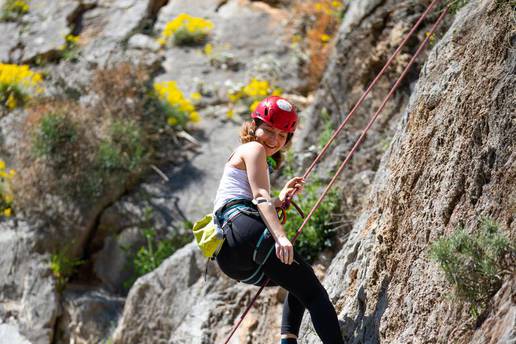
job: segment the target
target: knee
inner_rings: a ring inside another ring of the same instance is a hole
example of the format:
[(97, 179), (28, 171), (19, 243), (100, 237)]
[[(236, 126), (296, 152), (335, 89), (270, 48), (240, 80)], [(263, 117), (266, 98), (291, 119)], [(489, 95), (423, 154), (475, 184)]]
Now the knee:
[(329, 300), (329, 296), (325, 288), (319, 283), (318, 283), (312, 287), (307, 290), (309, 290), (303, 302), (305, 302), (305, 306), (308, 308), (311, 308), (311, 306), (316, 305), (326, 304), (330, 302)]

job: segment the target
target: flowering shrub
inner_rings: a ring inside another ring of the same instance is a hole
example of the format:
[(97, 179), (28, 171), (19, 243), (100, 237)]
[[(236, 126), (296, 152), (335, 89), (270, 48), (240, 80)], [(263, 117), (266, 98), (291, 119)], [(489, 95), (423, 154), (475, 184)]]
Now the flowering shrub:
[(6, 0), (2, 8), (2, 12), (1, 19), (7, 21), (15, 21), (28, 12), (30, 8), (27, 2), (22, 0)]
[(154, 90), (167, 116), (167, 123), (172, 126), (180, 126), (184, 127), (188, 122), (198, 123), (201, 119), (199, 113), (195, 111), (195, 108), (191, 101), (186, 98), (178, 87), (175, 81), (162, 81), (154, 84)]
[(331, 48), (331, 41), (347, 8), (345, 2), (341, 0), (308, 0), (299, 2), (293, 8), (294, 17), (304, 18), (294, 33), (291, 38), (291, 47), (301, 59), (300, 64), (303, 68), (308, 80), (308, 89), (314, 89), (318, 85), (324, 71), (329, 55)]
[(273, 87), (267, 80), (261, 80), (254, 78), (247, 84), (237, 89), (228, 92), (228, 98), (231, 104), (230, 108), (228, 111), (227, 116), (231, 119), (234, 114), (233, 104), (234, 105), (240, 102), (245, 104), (251, 112), (252, 112), (261, 100), (270, 95), (276, 95), (278, 96), (282, 94), (282, 89)]
[(7, 217), (11, 216), (12, 212), (11, 205), (12, 205), (13, 197), (12, 193), (10, 189), (10, 183), (16, 172), (14, 169), (7, 169), (4, 161), (0, 159), (0, 217)]
[(325, 0), (317, 2), (314, 5), (314, 10), (317, 12), (323, 13), (327, 15), (336, 16), (340, 16), (342, 15), (341, 11), (343, 10), (344, 6), (343, 2), (334, 0), (332, 1)]
[(184, 13), (181, 13), (174, 19), (167, 23), (158, 41), (160, 45), (164, 45), (172, 39), (174, 44), (179, 45), (196, 45), (204, 42), (209, 34), (213, 30), (214, 25), (211, 21), (198, 17), (194, 17)]
[(79, 48), (79, 36), (71, 34), (69, 34), (65, 36), (65, 44), (62, 45), (60, 49), (61, 50), (61, 54), (64, 60), (72, 61), (77, 59), (78, 52)]
[(41, 88), (42, 76), (41, 74), (30, 70), (29, 66), (25, 65), (5, 64), (0, 64), (0, 104), (10, 110), (22, 105), (28, 100), (28, 95), (32, 92), (41, 93), (43, 89)]

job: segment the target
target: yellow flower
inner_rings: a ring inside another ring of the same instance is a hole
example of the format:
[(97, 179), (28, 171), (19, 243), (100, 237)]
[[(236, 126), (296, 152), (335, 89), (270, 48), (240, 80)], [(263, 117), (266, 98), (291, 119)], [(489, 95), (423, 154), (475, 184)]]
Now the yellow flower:
[(26, 14), (29, 10), (29, 6), (25, 1), (21, 0), (17, 0), (13, 1), (14, 0), (9, 0), (4, 3), (3, 8), (4, 12), (13, 12), (20, 15)]
[(37, 94), (44, 90), (41, 86), (42, 80), (42, 75), (29, 69), (29, 65), (4, 64), (0, 63), (0, 90), (3, 90), (2, 98), (7, 99), (5, 105), (10, 109), (12, 109), (19, 105), (17, 101), (17, 97), (23, 97), (34, 90)]
[(210, 33), (214, 29), (214, 24), (210, 21), (202, 18), (191, 16), (185, 13), (181, 13), (176, 17), (172, 20), (167, 23), (164, 28), (161, 34), (161, 42), (165, 42), (172, 37), (179, 31), (185, 31), (193, 36), (198, 36), (202, 38)]
[(429, 39), (430, 44), (431, 44), (435, 43), (436, 37), (435, 39), (435, 34), (431, 34), (430, 32), (425, 32), (425, 36), (427, 37), (431, 37)]
[(202, 95), (198, 92), (195, 92), (191, 94), (190, 97), (192, 100), (197, 101), (201, 99), (202, 99)]
[[(171, 125), (186, 124), (181, 122), (189, 120), (193, 122), (196, 122), (200, 120), (199, 114), (195, 112), (195, 106), (185, 97), (175, 81), (164, 81), (162, 82), (158, 82), (154, 84), (154, 90), (159, 100), (170, 107), (172, 112), (167, 121)], [(202, 95), (193, 93), (192, 97), (200, 97)]]
[(240, 98), (241, 100), (242, 94), (240, 92), (229, 92), (228, 95), (229, 101), (232, 103), (236, 103)]
[(190, 121), (194, 123), (199, 123), (201, 120), (200, 114), (199, 113), (194, 111), (190, 113)]
[(4, 216), (6, 217), (10, 217), (12, 213), (11, 208), (7, 208), (5, 209), (4, 210)]
[(332, 3), (331, 3), (333, 7), (337, 9), (341, 7), (342, 7), (343, 4), (339, 1), (332, 1)]
[(268, 81), (264, 80), (260, 80), (253, 78), (249, 83), (249, 84), (243, 87), (242, 91), (246, 96), (254, 98), (259, 97), (263, 97), (267, 96), (270, 91), (270, 86)]
[(155, 41), (161, 46), (164, 46), (166, 44), (166, 40), (164, 38), (161, 37)]
[(10, 176), (12, 177), (16, 174), (16, 170), (12, 169), (9, 171)]
[(12, 109), (16, 108), (17, 103), (15, 98), (13, 94), (14, 93), (10, 93), (6, 103), (8, 109)]
[(212, 44), (208, 43), (204, 46), (203, 50), (204, 54), (208, 56), (210, 56), (211, 55), (213, 51), (213, 47)]
[(174, 126), (177, 125), (178, 121), (177, 119), (173, 117), (169, 117), (167, 121), (167, 122), (170, 126)]
[(281, 95), (283, 92), (284, 91), (280, 88), (275, 88), (272, 93), (273, 96), (281, 96)]
[(297, 44), (302, 41), (302, 36), (298, 34), (296, 34), (292, 36), (291, 41), (293, 44)]
[(322, 34), (320, 38), (323, 43), (327, 43), (331, 38), (331, 36), (327, 34)]
[(255, 101), (251, 104), (249, 108), (250, 112), (253, 112), (261, 101), (262, 100), (257, 100)]
[(69, 34), (65, 36), (65, 39), (67, 43), (74, 44), (74, 45), (78, 44), (79, 40), (79, 36), (71, 34)]
[(12, 203), (13, 199), (13, 195), (11, 194), (6, 194), (5, 196), (4, 194), (4, 199), (7, 204), (8, 204)]
[(227, 118), (229, 119), (233, 119), (234, 115), (234, 111), (231, 107), (226, 113)]
[(6, 166), (4, 161), (0, 159), (0, 170), (4, 170)]

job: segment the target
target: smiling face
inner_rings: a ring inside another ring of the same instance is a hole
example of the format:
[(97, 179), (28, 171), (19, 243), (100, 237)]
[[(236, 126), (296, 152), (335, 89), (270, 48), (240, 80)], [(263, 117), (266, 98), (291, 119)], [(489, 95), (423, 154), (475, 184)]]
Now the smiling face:
[(275, 128), (271, 126), (266, 123), (262, 122), (257, 128), (255, 132), (256, 141), (263, 145), (265, 147), (267, 156), (271, 156), (278, 152), (286, 144), (288, 137), (288, 132)]

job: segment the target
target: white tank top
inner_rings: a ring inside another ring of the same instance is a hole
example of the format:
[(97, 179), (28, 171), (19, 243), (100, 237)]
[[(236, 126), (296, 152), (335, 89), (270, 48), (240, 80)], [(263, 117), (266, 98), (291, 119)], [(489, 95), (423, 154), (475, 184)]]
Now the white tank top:
[(216, 195), (214, 203), (214, 212), (220, 208), (227, 200), (234, 198), (243, 198), (252, 200), (253, 196), (246, 171), (245, 170), (241, 170), (229, 164), (226, 164), (224, 170)]

